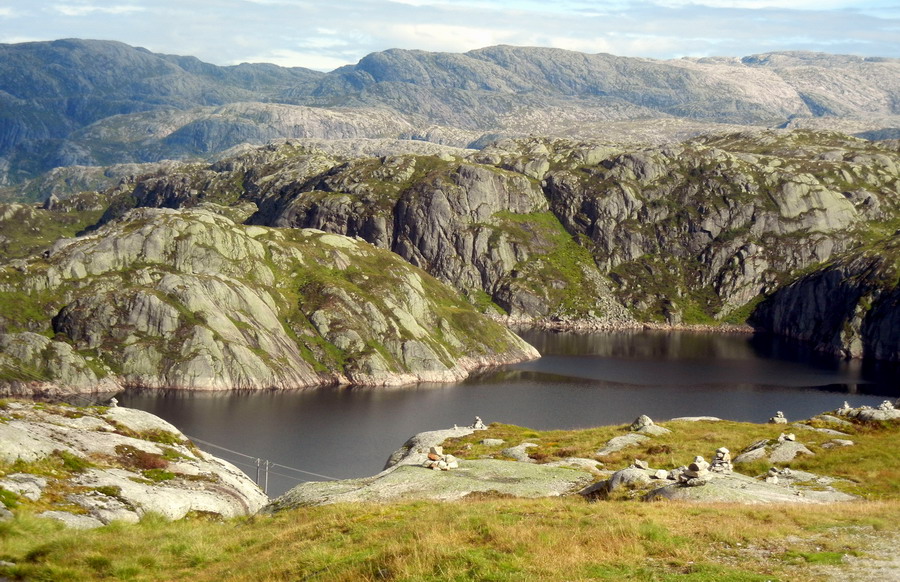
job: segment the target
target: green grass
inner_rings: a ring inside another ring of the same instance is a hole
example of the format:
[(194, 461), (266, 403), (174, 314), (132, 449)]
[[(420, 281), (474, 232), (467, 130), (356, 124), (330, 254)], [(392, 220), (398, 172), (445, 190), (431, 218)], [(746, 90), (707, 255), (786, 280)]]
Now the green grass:
[[(813, 566), (843, 567), (844, 557), (866, 554), (850, 532), (862, 529), (877, 535), (900, 535), (900, 461), (893, 452), (900, 449), (900, 423), (857, 423), (845, 429), (857, 445), (825, 450), (821, 445), (833, 437), (812, 431), (793, 430), (817, 455), (798, 459), (790, 467), (845, 478), (867, 501), (839, 505), (744, 506), (735, 504), (645, 503), (627, 498), (590, 503), (578, 496), (526, 500), (483, 494), (455, 502), (408, 501), (385, 504), (352, 504), (298, 508), (273, 515), (224, 520), (198, 513), (174, 523), (150, 514), (139, 525), (116, 524), (88, 532), (70, 531), (33, 515), (48, 508), (48, 500), (36, 503), (7, 494), (17, 516), (0, 524), (0, 559), (14, 565), (0, 567), (0, 577), (33, 580), (303, 580), (633, 580), (711, 581), (716, 580), (819, 580)], [(640, 457), (655, 467), (671, 468), (724, 445), (736, 452), (754, 440), (775, 438), (785, 429), (782, 425), (704, 422), (660, 422), (674, 433), (654, 437), (651, 442), (602, 459), (608, 469), (619, 469)], [(570, 456), (589, 457), (610, 438), (628, 432), (627, 425), (545, 431), (494, 423), (486, 431), (444, 443), (445, 451), (467, 459), (498, 454), (501, 449), (526, 440), (540, 445), (530, 451), (541, 463)], [(81, 469), (84, 461), (56, 453), (44, 461), (0, 465), (0, 475), (23, 471), (56, 478), (51, 497), (62, 503), (70, 490), (62, 485), (66, 477)], [(119, 457), (140, 468), (148, 485), (177, 477), (167, 469), (168, 455), (145, 454), (137, 459), (137, 448), (118, 448)], [(479, 443), (486, 438), (503, 438), (507, 444), (490, 448)], [(768, 466), (738, 467), (752, 474)], [(116, 487), (96, 490), (115, 498)]]
[(13, 579), (46, 580), (93, 580), (103, 578), (134, 580), (404, 580), (724, 580), (816, 580), (808, 564), (837, 564), (840, 556), (856, 551), (845, 546), (840, 531), (880, 516), (896, 526), (900, 505), (896, 502), (851, 505), (836, 513), (832, 507), (687, 506), (675, 503), (588, 503), (577, 498), (529, 500), (479, 499), (451, 503), (419, 502), (382, 505), (359, 504), (302, 508), (272, 516), (213, 521), (199, 517), (168, 523), (152, 514), (136, 525), (117, 524), (88, 532), (69, 531), (25, 514), (0, 526), (0, 558), (16, 565), (0, 568), (0, 575)]

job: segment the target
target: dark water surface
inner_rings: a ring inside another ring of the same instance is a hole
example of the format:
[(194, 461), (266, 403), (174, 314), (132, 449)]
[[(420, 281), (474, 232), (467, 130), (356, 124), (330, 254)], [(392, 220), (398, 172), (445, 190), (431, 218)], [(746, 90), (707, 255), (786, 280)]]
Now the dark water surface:
[[(792, 421), (839, 407), (846, 399), (852, 406), (877, 405), (900, 394), (900, 371), (896, 365), (878, 365), (823, 356), (785, 340), (750, 335), (644, 331), (597, 334), (580, 334), (527, 331), (520, 334), (543, 353), (539, 360), (503, 367), (454, 384), (427, 384), (398, 388), (326, 388), (287, 392), (237, 393), (129, 392), (118, 396), (121, 405), (143, 409), (167, 419), (189, 436), (283, 465), (337, 478), (369, 476), (381, 470), (388, 456), (416, 432), (469, 424), (477, 414), (487, 422), (500, 422), (538, 429), (573, 428), (629, 423), (642, 413), (658, 421), (680, 416), (710, 415), (733, 420), (763, 422), (780, 410)], [(276, 496), (301, 480), (317, 479), (276, 467), (269, 478), (269, 493)], [(235, 463), (255, 477), (255, 461), (204, 445), (200, 447)]]

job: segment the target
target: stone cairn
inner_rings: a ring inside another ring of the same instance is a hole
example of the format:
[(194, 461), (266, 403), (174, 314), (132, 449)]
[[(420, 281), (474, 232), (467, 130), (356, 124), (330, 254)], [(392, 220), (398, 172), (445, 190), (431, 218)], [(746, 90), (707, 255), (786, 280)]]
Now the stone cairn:
[(441, 446), (434, 446), (430, 448), (426, 461), (423, 464), (424, 467), (429, 469), (446, 471), (460, 467), (457, 460), (453, 455), (447, 454), (445, 455)]
[(483, 421), (482, 420), (479, 416), (476, 416), (473, 423), (470, 427), (471, 428), (477, 430), (486, 430), (487, 428)]
[(769, 423), (778, 424), (787, 424), (788, 420), (787, 419), (782, 411), (777, 411), (776, 416), (769, 418)]
[(779, 476), (790, 478), (792, 472), (790, 468), (779, 469), (775, 467), (771, 467), (765, 477), (765, 482), (771, 484), (779, 484)]
[(686, 486), (702, 486), (708, 483), (710, 478), (709, 463), (705, 461), (703, 457), (698, 455), (691, 464), (679, 473), (678, 478), (679, 483)]
[(723, 474), (731, 474), (733, 471), (733, 466), (729, 449), (721, 446), (716, 452), (714, 459), (710, 465), (709, 470), (712, 472)]

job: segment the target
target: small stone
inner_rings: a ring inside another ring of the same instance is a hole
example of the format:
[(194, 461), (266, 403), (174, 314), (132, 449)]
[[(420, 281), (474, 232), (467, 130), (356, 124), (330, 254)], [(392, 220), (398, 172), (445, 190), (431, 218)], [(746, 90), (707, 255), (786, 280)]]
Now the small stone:
[(438, 455), (434, 453), (429, 453), (427, 457), (430, 461), (439, 461), (441, 457)]
[(634, 467), (645, 470), (649, 468), (649, 466), (647, 462), (643, 460), (637, 459), (635, 459), (634, 464), (633, 462)]
[(667, 480), (669, 477), (670, 473), (663, 469), (658, 469), (653, 476), (656, 479), (663, 480)]
[(505, 445), (505, 441), (502, 439), (483, 439), (481, 442), (482, 445), (491, 447)]
[(637, 431), (644, 427), (654, 425), (654, 422), (646, 415), (641, 415), (631, 424), (630, 429), (632, 431)]
[(445, 453), (443, 453), (443, 448), (440, 446), (434, 446), (430, 448), (429, 452), (429, 456), (433, 454), (434, 455), (441, 456)]
[(487, 428), (480, 417), (476, 416), (473, 423), (470, 427), (476, 430), (484, 430)]

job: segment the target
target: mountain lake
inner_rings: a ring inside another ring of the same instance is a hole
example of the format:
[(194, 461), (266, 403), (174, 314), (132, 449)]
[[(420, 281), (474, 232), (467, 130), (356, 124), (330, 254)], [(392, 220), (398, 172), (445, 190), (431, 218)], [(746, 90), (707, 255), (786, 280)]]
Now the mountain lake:
[(491, 369), (458, 383), (366, 388), (329, 387), (294, 391), (228, 392), (130, 391), (116, 395), (121, 405), (149, 411), (173, 423), (203, 449), (234, 463), (255, 479), (257, 457), (275, 464), (268, 472), (268, 495), (277, 496), (301, 481), (370, 476), (380, 471), (389, 455), (415, 433), (471, 424), (477, 414), (487, 423), (497, 422), (539, 429), (568, 429), (629, 423), (643, 413), (658, 422), (681, 416), (714, 416), (731, 420), (764, 422), (780, 409), (792, 422), (840, 407), (845, 400), (852, 406), (875, 405), (900, 396), (900, 365), (841, 359), (815, 352), (797, 343), (778, 338), (748, 334), (642, 331), (603, 333), (562, 333), (528, 330), (519, 334), (542, 352), (539, 360)]

